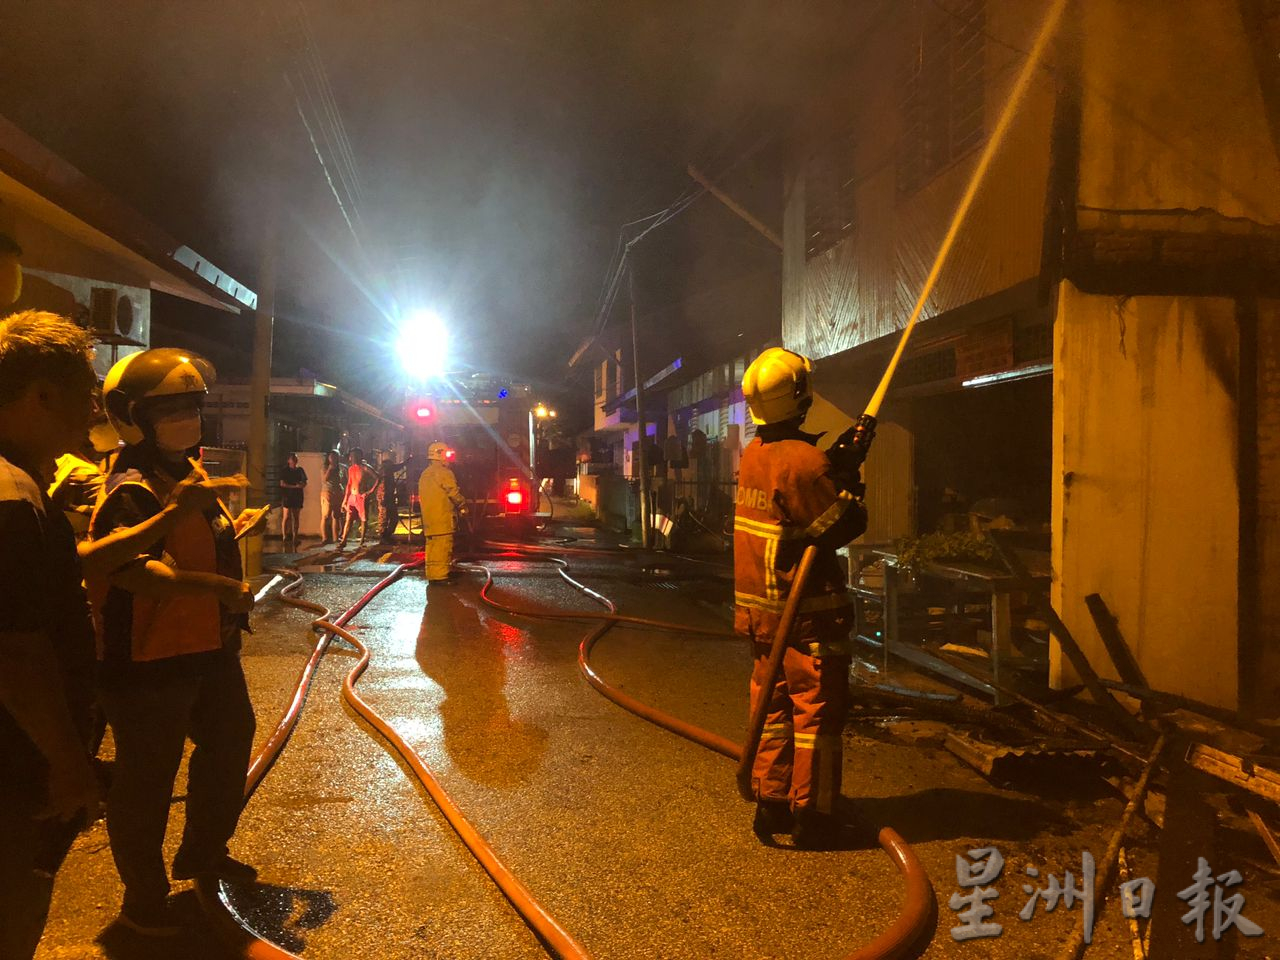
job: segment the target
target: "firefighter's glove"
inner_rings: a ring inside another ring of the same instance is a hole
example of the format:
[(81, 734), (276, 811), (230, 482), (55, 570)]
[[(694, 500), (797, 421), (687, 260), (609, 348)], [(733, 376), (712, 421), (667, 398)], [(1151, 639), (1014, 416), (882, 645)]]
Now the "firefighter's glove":
[(865, 494), (865, 486), (862, 482), (860, 473), (865, 454), (864, 450), (854, 445), (840, 445), (838, 441), (828, 452), (828, 458), (831, 464), (831, 477), (837, 488), (854, 494), (859, 500)]
[(832, 480), (838, 490), (848, 492), (860, 501), (865, 497), (865, 485), (861, 480), (859, 471), (855, 470), (850, 472), (833, 469), (831, 475)]
[(470, 514), (466, 505), (461, 505), (458, 509), (458, 515), (461, 517), (466, 517)]

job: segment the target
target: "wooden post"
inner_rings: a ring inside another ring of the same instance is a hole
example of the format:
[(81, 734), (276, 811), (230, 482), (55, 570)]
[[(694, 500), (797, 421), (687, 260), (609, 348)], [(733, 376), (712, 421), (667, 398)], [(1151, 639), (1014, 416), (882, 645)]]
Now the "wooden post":
[[(267, 503), (266, 466), (269, 444), (269, 427), (268, 412), (271, 374), (276, 262), (276, 231), (273, 214), (268, 212), (269, 219), (265, 232), (255, 323), (249, 406), (249, 430), (246, 469), (249, 481), (248, 506), (259, 507)], [(253, 577), (262, 574), (263, 535), (246, 538), (246, 577)]]

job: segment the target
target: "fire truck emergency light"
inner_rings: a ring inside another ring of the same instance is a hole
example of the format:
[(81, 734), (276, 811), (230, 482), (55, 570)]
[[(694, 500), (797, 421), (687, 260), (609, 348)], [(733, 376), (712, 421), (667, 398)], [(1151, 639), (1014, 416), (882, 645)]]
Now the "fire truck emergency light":
[(512, 506), (518, 506), (522, 505), (524, 498), (523, 492), (519, 490), (512, 490), (507, 492), (506, 497), (507, 503)]
[(416, 381), (441, 377), (446, 369), (449, 341), (448, 330), (438, 314), (427, 310), (418, 310), (406, 316), (401, 326), (395, 347), (400, 363), (405, 373)]

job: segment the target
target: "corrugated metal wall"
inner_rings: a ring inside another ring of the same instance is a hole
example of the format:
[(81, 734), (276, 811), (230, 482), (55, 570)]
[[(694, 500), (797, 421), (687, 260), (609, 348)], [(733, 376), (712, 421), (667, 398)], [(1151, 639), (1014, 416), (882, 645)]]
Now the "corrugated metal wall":
[[(938, 14), (936, 3), (915, 4), (917, 23), (911, 17), (891, 18), (880, 41), (868, 45), (866, 56), (854, 66), (845, 86), (859, 92), (853, 111), (855, 154), (848, 159), (857, 179), (857, 224), (848, 238), (805, 262), (803, 158), (839, 127), (820, 124), (797, 150), (784, 211), (784, 344), (819, 359), (891, 334), (905, 324), (976, 162), (976, 148), (908, 195), (900, 194), (896, 160), (902, 134), (903, 62), (912, 56), (920, 17)], [(1037, 77), (959, 237), (924, 315), (929, 317), (993, 294), (1038, 275), (1049, 160), (1049, 133), (1053, 104), (1052, 83), (1044, 73)], [(1040, 5), (1011, 0), (986, 0), (986, 32), (1025, 48), (1036, 25)], [(985, 116), (988, 131), (1003, 104), (1022, 58), (990, 40), (985, 45)]]

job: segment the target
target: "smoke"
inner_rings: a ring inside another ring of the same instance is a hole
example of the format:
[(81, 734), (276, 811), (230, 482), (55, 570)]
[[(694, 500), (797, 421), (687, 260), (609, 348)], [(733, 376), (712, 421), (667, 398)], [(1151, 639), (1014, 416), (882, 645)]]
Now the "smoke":
[[(429, 306), (449, 320), (464, 364), (550, 378), (594, 318), (597, 294), (622, 221), (664, 206), (687, 186), (686, 162), (730, 179), (765, 218), (776, 221), (780, 184), (760, 162), (794, 104), (826, 68), (860, 12), (880, 4), (785, 5), (761, 1), (641, 4), (480, 0), (465, 5), (384, 0), (355, 14), (346, 0), (235, 0), (215, 5), (140, 0), (118, 5), (49, 0), (7, 13), (0, 111), (174, 235), (250, 286), (260, 287), (263, 244), (274, 211), (277, 238), (277, 372), (309, 367), (355, 390), (385, 379), (393, 360), (382, 352), (397, 311)], [(641, 293), (647, 303), (663, 307), (706, 278), (731, 288), (734, 269), (749, 277), (768, 272), (770, 256), (727, 213), (713, 209), (655, 236)], [(348, 192), (358, 229), (354, 238), (330, 184), (346, 170), (347, 156), (363, 188)], [(286, 77), (318, 63), (332, 88), (332, 105)], [(224, 319), (209, 311), (176, 311), (174, 321), (209, 335)], [(338, 116), (349, 140), (349, 155), (324, 137)], [(282, 26), (302, 16), (310, 27), (306, 42)], [(718, 256), (730, 266), (728, 272), (687, 265)], [(299, 113), (321, 123), (309, 131)]]

